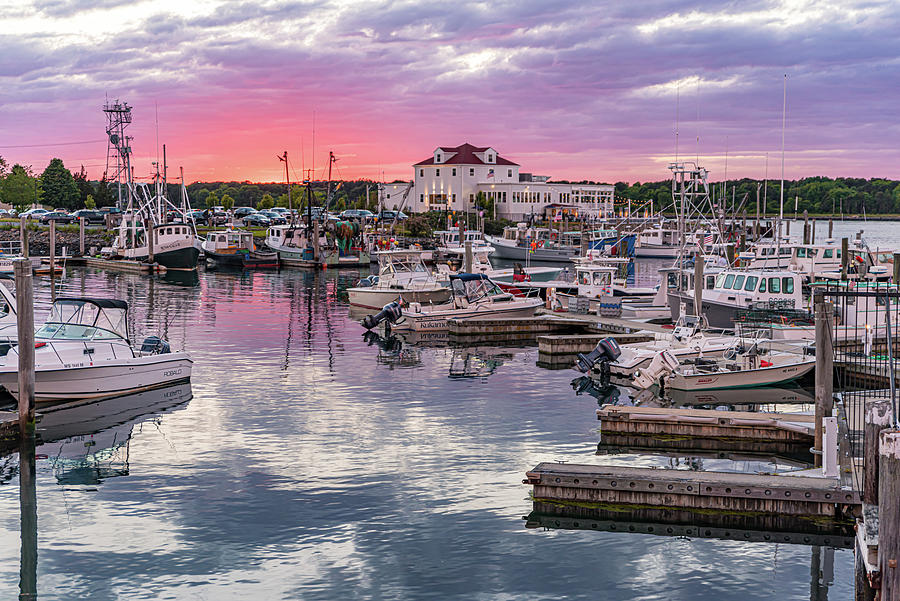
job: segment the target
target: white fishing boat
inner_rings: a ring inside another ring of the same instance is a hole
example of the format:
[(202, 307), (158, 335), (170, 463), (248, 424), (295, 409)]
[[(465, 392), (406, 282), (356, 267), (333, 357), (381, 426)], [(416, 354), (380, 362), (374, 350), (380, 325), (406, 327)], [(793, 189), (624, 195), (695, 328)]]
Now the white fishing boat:
[(635, 256), (647, 258), (677, 258), (683, 243), (677, 229), (660, 225), (648, 229), (642, 230), (637, 234), (635, 248)]
[(523, 222), (514, 227), (505, 227), (502, 237), (485, 236), (486, 241), (495, 248), (495, 257), (524, 262), (528, 261), (566, 262), (579, 255), (580, 251), (580, 232), (560, 232), (546, 228), (528, 228)]
[(697, 358), (680, 361), (667, 351), (660, 352), (647, 367), (636, 373), (632, 385), (638, 388), (645, 389), (660, 382), (663, 388), (675, 390), (694, 391), (775, 386), (801, 378), (815, 368), (815, 356), (804, 354), (798, 351), (776, 350), (767, 341), (741, 341), (733, 348), (728, 351), (720, 358)]
[[(558, 266), (537, 266), (527, 265), (523, 267), (521, 263), (515, 263), (513, 267), (505, 268), (495, 268), (489, 259), (495, 248), (488, 246), (472, 247), (472, 265), (469, 273), (480, 273), (501, 284), (511, 284), (525, 282), (544, 282), (552, 280), (564, 269)], [(466, 249), (446, 247), (442, 249), (442, 255), (445, 260), (436, 264), (438, 278), (441, 283), (449, 285), (449, 275), (464, 272)]]
[(390, 327), (399, 331), (426, 331), (447, 330), (449, 319), (477, 320), (504, 317), (529, 317), (534, 315), (536, 309), (543, 304), (540, 298), (517, 296), (502, 290), (498, 285), (484, 274), (453, 274), (450, 279), (451, 298), (447, 303), (431, 305), (412, 303), (403, 309), (402, 316)]
[[(192, 361), (186, 352), (170, 352), (168, 343), (154, 336), (145, 339), (140, 350), (135, 350), (128, 339), (127, 303), (119, 300), (83, 298), (61, 298), (54, 303), (47, 321), (35, 334), (35, 401), (40, 402), (111, 397), (155, 388), (191, 379)], [(0, 382), (13, 396), (18, 397), (18, 349), (12, 348), (0, 368)]]
[(450, 297), (450, 289), (438, 282), (425, 265), (422, 257), (423, 251), (405, 250), (392, 250), (375, 253), (378, 260), (378, 274), (361, 279), (356, 286), (347, 290), (350, 306), (377, 309), (401, 297), (405, 303), (414, 302), (422, 304), (446, 303)]

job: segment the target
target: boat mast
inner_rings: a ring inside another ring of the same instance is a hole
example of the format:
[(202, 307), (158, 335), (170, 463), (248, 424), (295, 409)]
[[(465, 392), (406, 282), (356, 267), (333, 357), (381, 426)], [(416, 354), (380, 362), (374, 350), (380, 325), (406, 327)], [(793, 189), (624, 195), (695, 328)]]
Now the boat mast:
[(785, 73), (783, 83), (783, 104), (782, 127), (781, 162), (780, 204), (779, 216), (778, 237), (777, 245), (778, 251), (778, 258), (780, 263), (780, 249), (783, 219), (784, 182), (785, 143), (786, 98), (786, 80), (787, 76)]

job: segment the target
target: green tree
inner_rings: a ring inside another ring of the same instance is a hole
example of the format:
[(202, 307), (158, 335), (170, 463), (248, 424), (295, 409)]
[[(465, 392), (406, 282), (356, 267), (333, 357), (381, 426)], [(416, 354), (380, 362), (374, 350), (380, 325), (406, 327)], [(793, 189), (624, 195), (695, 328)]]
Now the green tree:
[(81, 200), (78, 188), (72, 174), (64, 165), (61, 159), (53, 158), (41, 176), (41, 181), (44, 192), (45, 201), (55, 208), (63, 208), (69, 210), (77, 208)]
[[(256, 206), (257, 210), (264, 210), (273, 208), (275, 206), (275, 202), (271, 194), (265, 193)], [(286, 203), (286, 195), (284, 195), (285, 201)]]
[(4, 178), (9, 172), (8, 162), (0, 155), (0, 179)]
[(80, 170), (77, 174), (74, 174), (74, 180), (79, 192), (79, 206), (86, 206), (86, 198), (94, 194), (94, 185), (88, 179), (84, 165), (81, 165)]
[(42, 186), (38, 178), (34, 177), (30, 167), (24, 167), (17, 163), (7, 176), (0, 181), (0, 200), (14, 206), (19, 211), (26, 210), (33, 204), (40, 203), (42, 196)]
[(96, 190), (94, 196), (94, 201), (97, 207), (108, 207), (113, 206), (117, 203), (118, 197), (118, 188), (107, 180), (106, 172), (97, 184)]
[(205, 205), (208, 209), (213, 207), (219, 204), (219, 198), (215, 192), (210, 192), (205, 199)]
[(88, 194), (85, 200), (84, 205), (85, 203), (85, 208), (90, 209), (94, 209), (96, 208), (96, 204), (93, 196), (94, 195)]
[(230, 195), (226, 194), (222, 196), (220, 202), (221, 206), (223, 206), (225, 210), (229, 210), (233, 208), (235, 201)]

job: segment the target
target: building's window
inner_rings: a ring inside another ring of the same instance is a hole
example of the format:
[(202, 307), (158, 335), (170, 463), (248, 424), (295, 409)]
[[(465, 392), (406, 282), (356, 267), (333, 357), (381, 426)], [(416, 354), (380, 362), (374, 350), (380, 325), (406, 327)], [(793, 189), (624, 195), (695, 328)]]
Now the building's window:
[(455, 203), (456, 201), (456, 194), (452, 194), (451, 197), (452, 195), (452, 202)]
[(420, 177), (424, 177), (424, 169), (420, 169), (419, 175)]
[(494, 159), (493, 155), (489, 154), (488, 157), (488, 162), (491, 163), (495, 160)]
[(420, 194), (420, 202), (424, 202), (424, 194)]
[(469, 197), (470, 204), (472, 202), (474, 202), (474, 194), (470, 194)]
[(469, 171), (470, 178), (471, 177), (475, 175), (475, 171), (474, 168), (470, 168)]
[(512, 177), (512, 169), (508, 169), (508, 177)]
[(440, 177), (440, 169), (436, 169), (436, 177)]
[(452, 175), (454, 178), (457, 174), (456, 168), (453, 168), (452, 171)]
[(436, 162), (440, 163), (441, 161), (441, 155), (439, 154), (437, 154), (436, 158)]

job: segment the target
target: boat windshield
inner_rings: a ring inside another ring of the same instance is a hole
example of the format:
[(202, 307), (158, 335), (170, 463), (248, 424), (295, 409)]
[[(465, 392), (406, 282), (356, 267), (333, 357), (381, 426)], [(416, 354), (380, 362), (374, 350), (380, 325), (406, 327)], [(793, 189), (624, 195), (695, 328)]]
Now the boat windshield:
[(453, 279), (451, 287), (455, 297), (464, 297), (471, 302), (487, 297), (507, 294), (492, 281), (488, 279), (475, 279), (469, 280)]
[(82, 339), (106, 339), (127, 338), (127, 306), (122, 301), (95, 301), (79, 299), (60, 299), (55, 302), (46, 323), (36, 332), (35, 337), (43, 339), (69, 340)]

